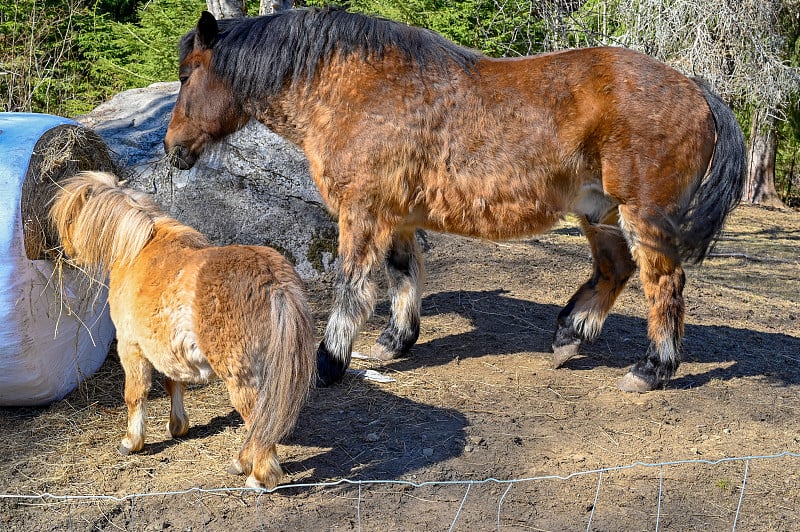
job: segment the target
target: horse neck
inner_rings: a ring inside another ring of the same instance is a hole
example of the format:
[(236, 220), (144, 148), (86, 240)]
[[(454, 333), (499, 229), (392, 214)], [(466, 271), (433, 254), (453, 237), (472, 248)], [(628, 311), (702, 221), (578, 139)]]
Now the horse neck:
[(303, 103), (309, 90), (300, 90), (288, 88), (277, 95), (269, 98), (266, 104), (259, 103), (257, 108), (251, 110), (249, 114), (262, 124), (278, 135), (302, 148), (308, 130), (312, 122), (312, 114), (308, 105)]
[[(342, 119), (337, 113), (341, 113), (341, 108), (354, 104), (353, 98), (357, 98), (365, 91), (369, 91), (369, 87), (361, 85), (374, 83), (376, 75), (375, 65), (367, 63), (359, 54), (353, 54), (345, 59), (333, 59), (319, 65), (319, 69), (311, 81), (300, 80), (288, 84), (279, 94), (253, 102), (248, 110), (250, 115), (277, 134), (302, 148), (308, 136), (313, 135)], [(385, 60), (380, 63), (385, 66), (390, 62)]]

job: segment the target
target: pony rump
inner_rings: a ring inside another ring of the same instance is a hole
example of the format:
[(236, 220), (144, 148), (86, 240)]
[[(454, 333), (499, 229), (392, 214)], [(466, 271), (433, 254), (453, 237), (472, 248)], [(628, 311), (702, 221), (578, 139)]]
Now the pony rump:
[[(61, 240), (66, 254), (73, 261), (87, 267), (95, 273), (107, 275), (115, 263), (127, 264), (133, 261), (152, 237), (155, 225), (158, 221), (174, 221), (163, 214), (150, 196), (145, 193), (123, 187), (114, 174), (102, 172), (82, 172), (60, 183), (60, 190), (56, 193), (50, 212), (50, 219)], [(187, 227), (202, 242), (206, 241), (201, 234)], [(102, 220), (102, 225), (98, 230), (98, 220)]]

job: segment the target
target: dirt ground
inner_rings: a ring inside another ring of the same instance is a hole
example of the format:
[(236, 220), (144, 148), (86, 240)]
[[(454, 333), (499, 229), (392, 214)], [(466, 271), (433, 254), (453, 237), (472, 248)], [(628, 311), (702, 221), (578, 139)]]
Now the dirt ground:
[[(800, 449), (800, 214), (740, 206), (711, 257), (701, 266), (687, 269), (685, 360), (668, 389), (639, 395), (622, 393), (614, 385), (647, 346), (644, 300), (638, 278), (623, 292), (598, 341), (561, 369), (551, 369), (550, 342), (557, 312), (590, 271), (590, 251), (575, 225), (567, 221), (551, 232), (526, 241), (497, 243), (430, 234), (421, 336), (410, 356), (381, 366), (354, 361), (354, 368), (374, 368), (397, 380), (381, 384), (348, 375), (341, 385), (313, 391), (293, 435), (279, 448), (289, 486), (268, 494), (242, 490), (243, 480), (224, 471), (244, 438), (244, 429), (220, 382), (194, 388), (187, 394), (187, 409), (194, 425), (185, 439), (169, 440), (164, 436), (169, 402), (161, 386), (153, 387), (147, 445), (142, 453), (122, 458), (115, 450), (125, 430), (121, 367), (113, 352), (100, 371), (64, 400), (45, 408), (0, 408), (0, 530), (556, 530), (800, 530), (800, 456), (761, 457)], [(324, 324), (331, 291), (330, 278), (309, 284), (319, 332)], [(384, 297), (355, 347), (365, 352), (379, 333), (389, 311)]]

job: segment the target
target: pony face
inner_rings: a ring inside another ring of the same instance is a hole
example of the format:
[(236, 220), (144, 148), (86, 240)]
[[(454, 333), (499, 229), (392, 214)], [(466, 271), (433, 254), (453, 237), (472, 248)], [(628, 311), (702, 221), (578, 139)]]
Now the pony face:
[(209, 141), (217, 141), (240, 128), (245, 122), (229, 86), (215, 75), (212, 68), (213, 48), (219, 34), (219, 28), (216, 20), (209, 12), (203, 12), (195, 31), (192, 48), (181, 61), (179, 69), (179, 77), (181, 85), (164, 141), (164, 149), (173, 165), (184, 170), (192, 167)]
[(85, 261), (81, 259), (80, 243), (76, 243), (75, 231), (80, 222), (80, 214), (91, 191), (85, 188), (79, 189), (69, 186), (66, 188), (62, 188), (55, 197), (50, 212), (51, 221), (58, 235), (64, 255), (77, 264), (85, 265)]
[(160, 215), (157, 206), (148, 195), (122, 186), (115, 175), (107, 172), (81, 172), (59, 184), (59, 191), (55, 194), (50, 210), (50, 221), (56, 231), (64, 253), (75, 263), (95, 273), (108, 273), (115, 263), (126, 264), (133, 260), (151, 238), (155, 218)]

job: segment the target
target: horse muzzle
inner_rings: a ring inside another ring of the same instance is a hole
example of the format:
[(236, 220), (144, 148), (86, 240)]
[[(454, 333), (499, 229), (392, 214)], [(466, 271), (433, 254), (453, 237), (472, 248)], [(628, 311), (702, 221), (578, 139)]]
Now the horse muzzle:
[(193, 166), (197, 160), (197, 156), (188, 148), (179, 144), (175, 145), (170, 148), (165, 141), (164, 149), (170, 164), (181, 170), (187, 170), (193, 167)]

